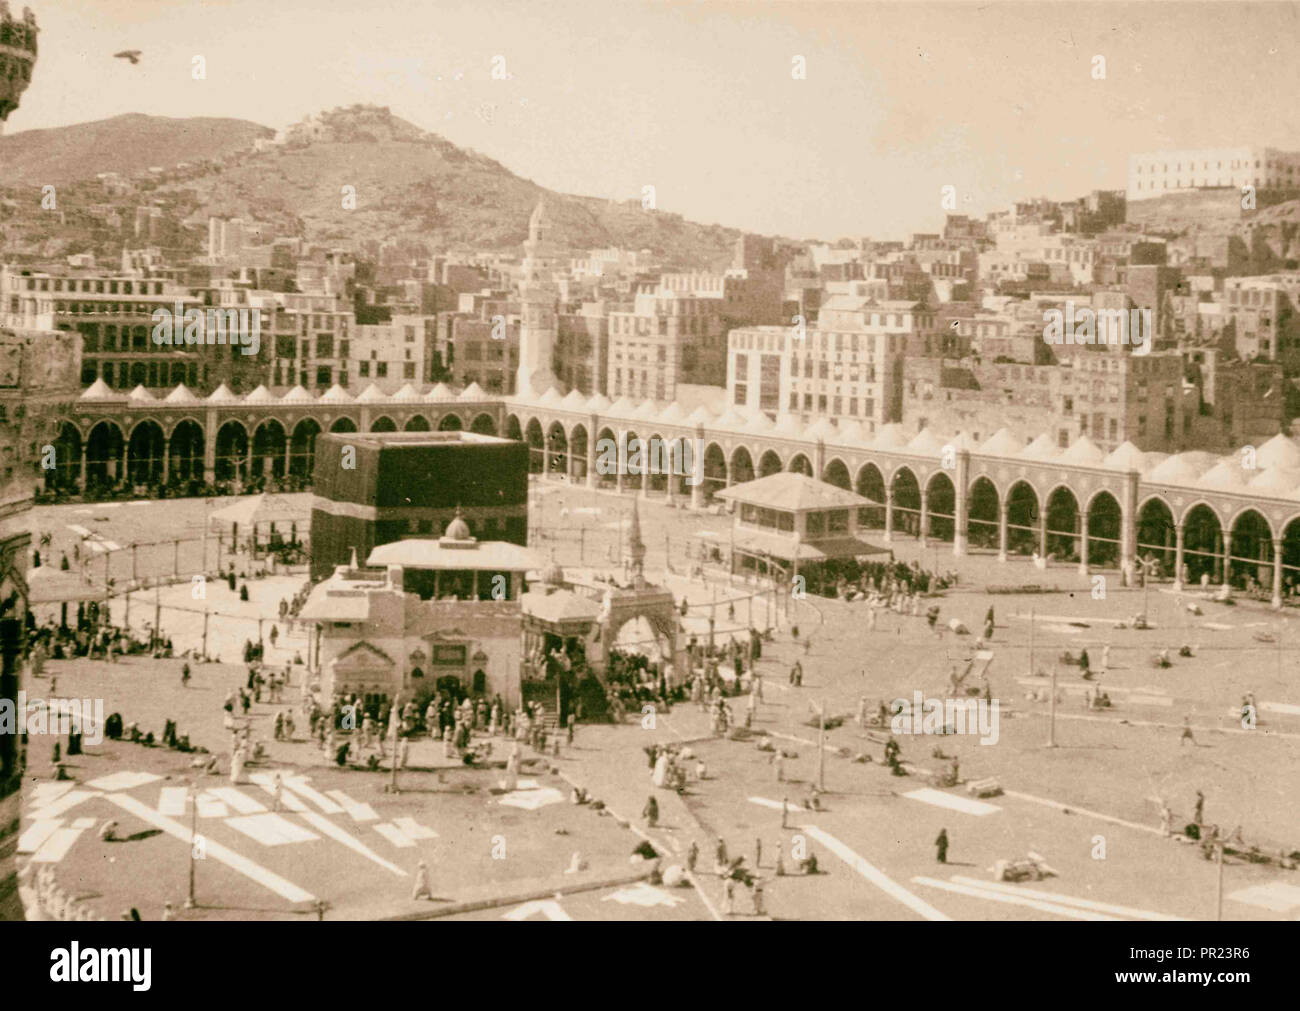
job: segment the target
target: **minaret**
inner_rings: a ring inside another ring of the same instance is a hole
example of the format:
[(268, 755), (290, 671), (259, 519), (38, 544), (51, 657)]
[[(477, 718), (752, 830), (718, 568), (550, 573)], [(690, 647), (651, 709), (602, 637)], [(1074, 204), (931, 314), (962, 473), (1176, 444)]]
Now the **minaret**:
[(521, 319), (518, 366), (515, 391), (518, 396), (540, 396), (552, 387), (560, 387), (552, 363), (557, 334), (556, 308), (559, 294), (552, 279), (561, 251), (551, 240), (551, 228), (544, 200), (540, 200), (530, 218), (528, 240), (524, 243), (525, 256), (522, 267), (521, 288)]
[(22, 94), (30, 83), (31, 75), (37, 55), (37, 36), (38, 30), (35, 17), (28, 8), (24, 8), (21, 20), (13, 18), (6, 0), (0, 0), (0, 133), (9, 114), (18, 108)]
[(644, 563), (646, 549), (642, 538), (637, 501), (634, 497), (629, 537), (629, 549), (630, 565), (633, 584), (638, 587), (644, 585)]

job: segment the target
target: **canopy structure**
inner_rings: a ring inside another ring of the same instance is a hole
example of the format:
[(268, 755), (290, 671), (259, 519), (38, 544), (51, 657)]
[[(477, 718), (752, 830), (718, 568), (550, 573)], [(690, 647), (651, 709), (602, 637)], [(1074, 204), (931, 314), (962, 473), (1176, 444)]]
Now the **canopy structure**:
[(267, 493), (245, 498), (212, 513), (209, 519), (210, 529), (221, 532), (230, 529), (252, 532), (257, 526), (309, 521), (309, 514), (304, 506), (284, 496)]

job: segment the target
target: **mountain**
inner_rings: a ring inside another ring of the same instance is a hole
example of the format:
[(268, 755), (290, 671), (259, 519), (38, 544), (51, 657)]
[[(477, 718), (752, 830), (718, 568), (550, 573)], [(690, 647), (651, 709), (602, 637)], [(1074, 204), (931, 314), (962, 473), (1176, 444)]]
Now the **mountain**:
[(271, 138), (275, 133), (267, 128), (244, 120), (220, 118), (197, 118), (179, 119), (133, 114), (127, 114), (103, 120), (52, 129), (24, 131), (0, 136), (0, 185), (62, 185), (107, 171), (130, 175), (147, 171), (150, 166), (170, 167), (179, 160), (197, 162), (251, 147), (256, 138)]
[[(526, 237), (528, 218), (538, 199), (545, 196), (557, 241), (576, 250), (608, 246), (652, 250), (671, 265), (693, 268), (727, 267), (739, 230), (690, 222), (675, 214), (643, 210), (639, 200), (623, 202), (555, 193), (519, 176), (489, 157), (462, 149), (391, 114), (386, 107), (354, 106), (317, 114), (288, 129), (275, 144), (272, 130), (239, 120), (171, 119), (134, 115), (54, 130), (33, 131), (0, 138), (0, 183), (87, 180), (104, 171), (141, 174), (153, 165), (165, 169), (138, 180), (135, 198), (116, 201), (127, 207), (151, 201), (163, 204), (197, 235), (204, 235), (209, 215), (254, 219), (267, 225), (266, 234), (295, 236), (359, 248), (369, 242), (386, 242), (429, 251), (458, 248), (515, 249)], [(354, 207), (345, 206), (347, 194), (355, 194)]]

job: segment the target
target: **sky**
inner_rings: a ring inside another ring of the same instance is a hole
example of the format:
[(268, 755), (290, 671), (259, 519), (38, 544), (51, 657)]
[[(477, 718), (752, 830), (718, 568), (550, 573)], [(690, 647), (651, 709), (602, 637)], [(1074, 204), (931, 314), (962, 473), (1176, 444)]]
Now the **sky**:
[[(67, 125), (128, 113), (242, 118), (278, 129), (320, 110), (361, 102), (385, 105), (404, 120), (494, 158), (518, 175), (563, 192), (631, 200), (653, 185), (657, 206), (693, 220), (796, 238), (895, 237), (941, 228), (943, 186), (954, 186), (958, 212), (981, 215), (1035, 195), (1068, 200), (1098, 188), (1123, 189), (1128, 154), (1145, 150), (1254, 144), (1300, 149), (1300, 62), (1292, 58), (1300, 31), (1300, 4), (1069, 3), (676, 3), (633, 0), (368, 0), (27, 0), (39, 21), (41, 50), (33, 81), (5, 132)], [(138, 66), (111, 56), (125, 47), (143, 50)], [(206, 79), (191, 76), (195, 55), (205, 58)], [(804, 58), (806, 78), (792, 76), (796, 56)], [(1105, 79), (1094, 78), (1098, 55), (1105, 58)], [(509, 77), (493, 79), (494, 61)]]

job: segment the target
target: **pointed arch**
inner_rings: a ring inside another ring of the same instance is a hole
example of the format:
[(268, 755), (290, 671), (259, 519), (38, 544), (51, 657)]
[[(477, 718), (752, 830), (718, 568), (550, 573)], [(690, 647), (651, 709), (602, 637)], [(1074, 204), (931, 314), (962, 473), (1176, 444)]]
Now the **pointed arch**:
[(205, 437), (202, 425), (194, 419), (184, 419), (174, 426), (168, 447), (170, 479), (174, 482), (202, 481), (203, 477), (205, 444)]
[(1031, 484), (1023, 480), (1017, 480), (1010, 488), (1006, 497), (1007, 521), (1007, 544), (1009, 553), (1029, 554), (1036, 553), (1039, 548), (1039, 525), (1040, 508), (1038, 494)]
[(743, 446), (738, 446), (732, 452), (730, 469), (732, 485), (744, 484), (755, 479), (755, 469), (753, 460), (748, 449)]
[(994, 482), (986, 476), (981, 475), (971, 483), (968, 504), (968, 540), (971, 548), (997, 549), (999, 540), (999, 523), (1000, 495)]
[(1081, 513), (1077, 498), (1071, 488), (1066, 485), (1059, 485), (1050, 492), (1047, 498), (1046, 551), (1048, 556), (1063, 560), (1079, 560), (1079, 543), (1081, 535)]
[(329, 432), (357, 432), (357, 425), (350, 417), (342, 416), (337, 418), (331, 423)]
[(314, 473), (314, 454), (316, 437), (321, 433), (321, 425), (313, 418), (307, 417), (300, 420), (294, 427), (290, 447), (290, 476), (310, 481)]
[(759, 464), (759, 477), (765, 477), (784, 471), (783, 463), (779, 455), (773, 450), (768, 450), (762, 454)]
[(861, 507), (859, 511), (859, 525), (866, 528), (883, 529), (885, 525), (885, 504), (887, 497), (886, 487), (883, 475), (879, 467), (874, 462), (866, 462), (859, 470), (854, 485), (856, 493), (873, 501), (877, 505)]
[(711, 502), (713, 497), (717, 492), (726, 488), (728, 475), (726, 455), (722, 449), (717, 443), (712, 442), (706, 447), (703, 466), (703, 494), (705, 502)]
[(926, 506), (929, 522), (929, 536), (950, 543), (954, 538), (956, 523), (956, 496), (955, 487), (949, 473), (941, 468), (929, 477), (926, 487)]
[(495, 436), (497, 433), (496, 423), (491, 414), (484, 412), (475, 416), (471, 425), (471, 431), (478, 434)]
[(852, 490), (852, 481), (848, 468), (843, 461), (838, 458), (832, 458), (827, 463), (823, 471), (821, 480), (844, 490)]
[(386, 415), (382, 415), (377, 418), (373, 419), (370, 427), (370, 431), (383, 433), (388, 432), (395, 432), (398, 430), (395, 421)]
[[(1089, 566), (1118, 567), (1122, 556), (1123, 517), (1120, 505), (1114, 494), (1104, 489), (1094, 494), (1087, 506), (1088, 528), (1088, 556), (1086, 561)], [(1164, 567), (1161, 559), (1157, 556), (1157, 572)], [(1140, 547), (1137, 555), (1143, 556)]]
[(162, 426), (155, 419), (142, 419), (132, 430), (128, 447), (128, 479), (134, 484), (153, 484), (161, 482), (164, 466), (165, 448), (166, 444)]
[(430, 431), (431, 427), (429, 420), (425, 416), (418, 414), (412, 414), (406, 421), (403, 427), (403, 431), (412, 432), (426, 432)]
[(919, 537), (920, 531), (921, 504), (919, 483), (915, 474), (906, 464), (897, 468), (892, 476), (890, 488), (893, 501), (893, 530), (894, 534), (905, 533)]
[(224, 423), (218, 430), (216, 441), (214, 465), (214, 477), (219, 481), (248, 480), (247, 453), (249, 442), (247, 430), (242, 422), (233, 419)]
[(446, 413), (439, 421), (438, 426), (438, 431), (462, 431), (464, 428), (463, 419), (455, 412)]

